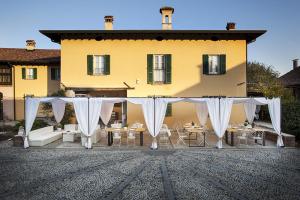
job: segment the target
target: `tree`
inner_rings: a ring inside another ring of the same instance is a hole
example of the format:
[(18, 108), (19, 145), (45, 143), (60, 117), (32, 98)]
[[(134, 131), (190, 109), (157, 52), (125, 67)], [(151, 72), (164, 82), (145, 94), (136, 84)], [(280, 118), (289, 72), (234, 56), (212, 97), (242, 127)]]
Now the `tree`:
[(248, 91), (257, 93), (261, 94), (266, 97), (270, 98), (275, 97), (281, 97), (283, 101), (294, 101), (294, 98), (290, 89), (284, 88), (284, 87), (279, 80), (280, 73), (278, 71), (274, 70), (274, 67), (270, 65), (265, 65), (264, 63), (254, 62), (249, 62), (247, 66), (247, 87)]

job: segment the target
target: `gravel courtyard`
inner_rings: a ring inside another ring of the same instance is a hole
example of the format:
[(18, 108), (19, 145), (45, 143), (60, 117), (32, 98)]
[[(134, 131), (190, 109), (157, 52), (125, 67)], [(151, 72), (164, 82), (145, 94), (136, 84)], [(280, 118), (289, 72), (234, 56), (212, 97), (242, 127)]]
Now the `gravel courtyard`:
[(95, 148), (91, 150), (79, 149), (36, 149), (32, 148), (25, 150), (21, 148), (2, 147), (0, 149), (0, 199), (137, 199), (272, 199), (300, 199), (300, 149), (241, 149), (237, 150), (229, 149), (218, 150), (214, 149), (167, 150), (156, 151), (128, 150), (104, 150), (100, 148)]

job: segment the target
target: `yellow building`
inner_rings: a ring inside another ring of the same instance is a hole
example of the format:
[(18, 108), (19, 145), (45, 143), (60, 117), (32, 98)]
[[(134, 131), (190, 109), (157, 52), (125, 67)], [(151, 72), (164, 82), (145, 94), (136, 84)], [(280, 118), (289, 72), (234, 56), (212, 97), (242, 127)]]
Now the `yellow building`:
[[(155, 96), (190, 97), (217, 96), (229, 96), (246, 97), (246, 79), (247, 45), (263, 34), (265, 30), (235, 30), (235, 23), (228, 23), (225, 30), (172, 30), (172, 16), (175, 10), (170, 7), (162, 7), (160, 11), (162, 18), (162, 30), (113, 30), (113, 16), (105, 16), (104, 30), (41, 30), (40, 32), (61, 45), (61, 81), (70, 94), (76, 95), (142, 97)], [(184, 122), (197, 119), (193, 105), (186, 103), (179, 103), (169, 107), (166, 122), (171, 124), (176, 120)], [(143, 117), (140, 109), (133, 105), (127, 104), (127, 114), (129, 124), (137, 120), (141, 121)], [(238, 107), (233, 110), (232, 120), (239, 121), (244, 120), (244, 115)], [(123, 112), (126, 112), (126, 106), (123, 104)]]
[(24, 95), (43, 96), (47, 96), (60, 89), (60, 50), (38, 49), (35, 48), (35, 41), (31, 40), (27, 40), (26, 48), (23, 49), (19, 48), (0, 48), (0, 95), (1, 101), (0, 108), (0, 119), (9, 120), (19, 120), (24, 119)]
[[(160, 11), (162, 18), (162, 30), (113, 30), (113, 16), (105, 16), (104, 21), (105, 30), (41, 30), (40, 32), (55, 42), (61, 45), (61, 87), (66, 90), (67, 96), (89, 96), (132, 97), (164, 96), (179, 97), (198, 97), (209, 96), (246, 97), (246, 81), (247, 45), (254, 41), (267, 31), (261, 30), (235, 30), (235, 23), (228, 23), (225, 30), (172, 30), (172, 18), (175, 10), (170, 7), (162, 7)], [(193, 105), (188, 103), (177, 103), (168, 107), (166, 123), (172, 124), (176, 121), (184, 122), (191, 121), (196, 121), (196, 113)], [(36, 93), (28, 86), (29, 82), (20, 80), (21, 76), (21, 66), (16, 66), (16, 77), (21, 83), (15, 87), (20, 98), (25, 94), (32, 94), (40, 96), (50, 94), (48, 89), (50, 84), (45, 78), (41, 81), (46, 85), (36, 85)], [(143, 116), (140, 108), (129, 103), (121, 105), (116, 105), (115, 109), (117, 113), (116, 118), (126, 120), (130, 123), (137, 121), (143, 121)], [(234, 106), (232, 114), (232, 121), (244, 121), (244, 113), (240, 107)], [(46, 69), (37, 73), (47, 73)], [(43, 68), (39, 65), (38, 69)]]

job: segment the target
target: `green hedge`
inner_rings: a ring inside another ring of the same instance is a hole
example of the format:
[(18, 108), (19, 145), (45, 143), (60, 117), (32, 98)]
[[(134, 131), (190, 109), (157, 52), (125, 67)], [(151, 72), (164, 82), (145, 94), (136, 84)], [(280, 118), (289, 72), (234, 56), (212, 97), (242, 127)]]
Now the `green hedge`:
[(300, 102), (296, 103), (283, 103), (282, 106), (282, 132), (289, 134), (295, 135), (296, 136), (296, 140), (300, 141)]

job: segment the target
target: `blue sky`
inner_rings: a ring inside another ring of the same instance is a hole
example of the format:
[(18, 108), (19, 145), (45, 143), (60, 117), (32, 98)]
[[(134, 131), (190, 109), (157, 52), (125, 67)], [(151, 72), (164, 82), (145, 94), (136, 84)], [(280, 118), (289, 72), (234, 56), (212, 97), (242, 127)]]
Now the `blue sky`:
[(61, 48), (58, 44), (53, 43), (47, 38), (39, 33), (38, 30), (43, 29), (103, 29), (103, 16), (112, 14), (115, 18), (114, 29), (161, 29), (161, 17), (159, 12), (159, 8), (164, 5), (175, 7), (175, 12), (173, 18), (173, 29), (225, 29), (226, 22), (232, 21), (237, 23), (237, 29), (266, 29), (268, 32), (254, 43), (250, 44), (248, 50), (248, 61), (257, 61), (272, 65), (281, 73), (285, 73), (292, 69), (292, 59), (296, 58), (300, 58), (300, 0), (216, 0), (212, 1), (206, 0), (25, 0), (0, 0), (0, 47), (25, 47), (25, 39), (35, 39), (37, 43), (37, 48)]

